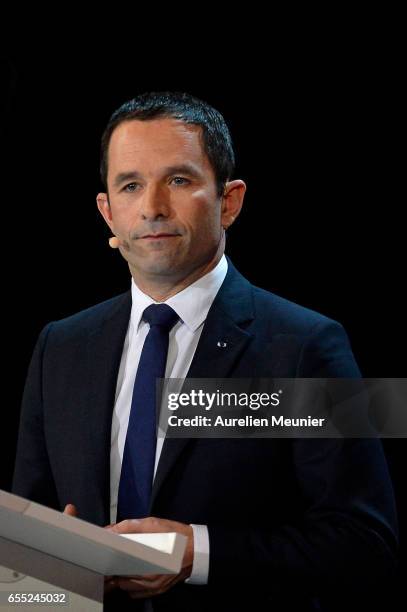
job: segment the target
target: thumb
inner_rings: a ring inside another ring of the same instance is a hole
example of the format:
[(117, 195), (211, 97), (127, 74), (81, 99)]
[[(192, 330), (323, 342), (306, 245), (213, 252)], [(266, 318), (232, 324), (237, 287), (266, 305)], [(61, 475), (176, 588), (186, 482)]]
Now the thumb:
[(64, 509), (63, 513), (71, 516), (78, 517), (78, 512), (75, 505), (71, 504), (67, 504)]

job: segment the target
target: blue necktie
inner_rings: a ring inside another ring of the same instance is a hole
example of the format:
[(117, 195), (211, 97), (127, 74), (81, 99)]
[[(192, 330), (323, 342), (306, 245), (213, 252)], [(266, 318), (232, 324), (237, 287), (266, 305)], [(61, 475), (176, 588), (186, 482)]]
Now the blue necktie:
[(144, 343), (134, 384), (128, 428), (126, 438), (119, 485), (117, 515), (117, 522), (129, 518), (140, 518), (148, 516), (151, 497), (155, 460), (157, 432), (156, 421), (156, 378), (165, 378), (165, 372), (170, 331), (179, 318), (172, 308), (165, 304), (152, 304), (144, 310), (143, 319), (149, 323), (150, 329)]

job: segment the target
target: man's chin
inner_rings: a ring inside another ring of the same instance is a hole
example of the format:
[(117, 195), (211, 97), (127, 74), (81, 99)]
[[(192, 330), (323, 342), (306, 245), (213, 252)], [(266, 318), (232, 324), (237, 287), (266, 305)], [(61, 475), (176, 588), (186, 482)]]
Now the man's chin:
[[(172, 276), (176, 275), (177, 266), (174, 261), (169, 260), (168, 257), (164, 258), (156, 258), (152, 261), (148, 261), (144, 260), (134, 265), (135, 270), (140, 274), (147, 277), (149, 276), (152, 277), (156, 276), (159, 277), (165, 277)], [(130, 264), (130, 268), (132, 267)]]
[(160, 277), (174, 276), (175, 271), (174, 266), (169, 266), (164, 264), (160, 265), (158, 262), (157, 264), (153, 264), (144, 269), (143, 272), (146, 276), (148, 275), (152, 277), (155, 276)]

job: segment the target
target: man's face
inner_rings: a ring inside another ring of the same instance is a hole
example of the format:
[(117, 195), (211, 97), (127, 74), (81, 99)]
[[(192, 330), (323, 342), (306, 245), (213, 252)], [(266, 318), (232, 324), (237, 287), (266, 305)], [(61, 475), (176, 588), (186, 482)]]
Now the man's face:
[(200, 136), (201, 128), (169, 117), (147, 121), (132, 120), (121, 123), (113, 132), (109, 146), (108, 163), (108, 187), (110, 210), (101, 211), (113, 232), (122, 242), (121, 253), (129, 263), (132, 273), (141, 277), (166, 276), (174, 278), (182, 278), (214, 258), (222, 238), (221, 207), (222, 199), (218, 197), (214, 172), (201, 144)]

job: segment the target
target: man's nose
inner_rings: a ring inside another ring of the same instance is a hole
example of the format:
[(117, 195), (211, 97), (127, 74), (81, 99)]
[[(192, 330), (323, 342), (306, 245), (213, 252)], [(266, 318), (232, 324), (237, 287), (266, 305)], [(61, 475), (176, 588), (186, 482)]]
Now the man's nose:
[(140, 202), (140, 213), (143, 219), (153, 220), (160, 216), (164, 217), (168, 217), (170, 213), (169, 191), (166, 186), (150, 184), (145, 190)]

